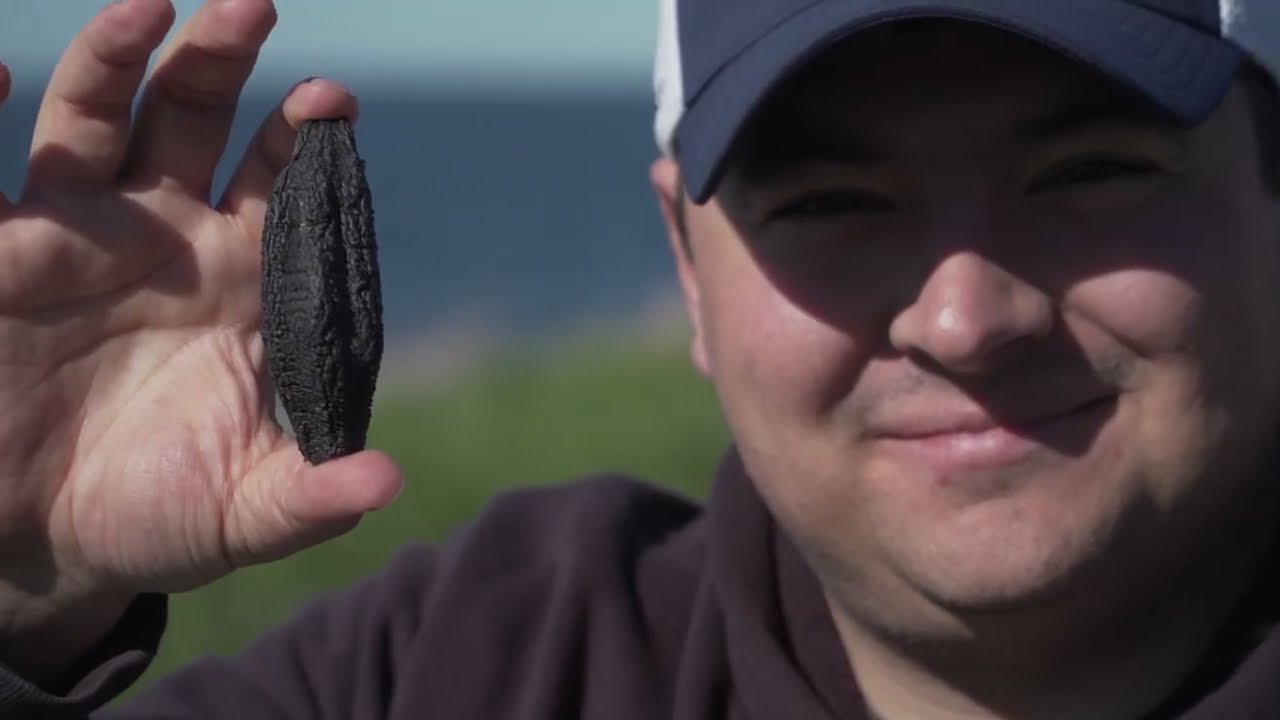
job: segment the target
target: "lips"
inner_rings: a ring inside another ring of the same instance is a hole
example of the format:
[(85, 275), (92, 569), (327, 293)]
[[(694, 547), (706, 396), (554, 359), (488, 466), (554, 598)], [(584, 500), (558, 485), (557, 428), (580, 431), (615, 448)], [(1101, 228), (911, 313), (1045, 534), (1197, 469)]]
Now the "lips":
[(904, 403), (896, 406), (891, 414), (882, 415), (873, 427), (873, 441), (883, 450), (930, 470), (936, 482), (947, 485), (966, 477), (968, 473), (1011, 468), (1033, 456), (1047, 451), (1059, 457), (1079, 456), (1087, 452), (1095, 436), (1114, 409), (1117, 398), (1114, 393), (1091, 392), (1068, 401), (1044, 402), (1044, 397), (1029, 397), (1019, 406), (984, 406), (967, 399), (926, 404)]
[(1088, 394), (1077, 394), (1073, 398), (1055, 402), (1023, 402), (1019, 408), (1011, 403), (984, 406), (966, 398), (961, 400), (952, 399), (942, 400), (925, 398), (907, 403), (896, 404), (895, 409), (883, 413), (870, 424), (872, 437), (899, 440), (918, 440), (950, 435), (976, 434), (998, 429), (1013, 431), (1029, 431), (1056, 418), (1074, 414), (1115, 399), (1113, 392), (1093, 391)]

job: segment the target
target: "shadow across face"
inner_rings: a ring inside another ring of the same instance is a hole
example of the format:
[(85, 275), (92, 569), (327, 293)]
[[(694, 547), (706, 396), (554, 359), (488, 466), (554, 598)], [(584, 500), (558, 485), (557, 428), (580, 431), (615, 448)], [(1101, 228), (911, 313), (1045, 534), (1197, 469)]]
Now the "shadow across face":
[[(948, 20), (886, 26), (846, 41), (782, 86), (757, 114), (732, 152), (716, 202), (772, 288), (803, 314), (848, 337), (864, 353), (830, 384), (851, 389), (842, 409), (869, 433), (892, 432), (900, 417), (936, 415), (941, 426), (970, 424), (979, 407), (988, 420), (1069, 456), (1083, 455), (1116, 410), (1118, 395), (1141, 386), (1151, 358), (1217, 340), (1200, 334), (1208, 317), (1228, 316), (1249, 300), (1248, 289), (1235, 286), (1240, 265), (1260, 260), (1239, 217), (1252, 188), (1232, 187), (1253, 180), (1243, 139), (1232, 148), (1220, 142), (1227, 120), (1215, 119), (1200, 128), (1177, 127), (1143, 101), (1051, 51), (994, 30)], [(1058, 421), (1074, 416), (1069, 432)]]

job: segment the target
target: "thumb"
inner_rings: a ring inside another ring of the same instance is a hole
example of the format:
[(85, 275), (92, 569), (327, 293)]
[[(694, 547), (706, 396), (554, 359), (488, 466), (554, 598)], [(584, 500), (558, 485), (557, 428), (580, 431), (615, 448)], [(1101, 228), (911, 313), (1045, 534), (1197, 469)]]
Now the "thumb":
[(397, 464), (384, 452), (367, 450), (313, 466), (303, 459), (294, 440), (287, 438), (283, 444), (246, 479), (246, 485), (232, 503), (226, 542), (236, 565), (241, 566), (278, 560), (345, 533), (354, 528), (364, 514), (386, 507), (394, 501), (403, 487), (403, 474)]

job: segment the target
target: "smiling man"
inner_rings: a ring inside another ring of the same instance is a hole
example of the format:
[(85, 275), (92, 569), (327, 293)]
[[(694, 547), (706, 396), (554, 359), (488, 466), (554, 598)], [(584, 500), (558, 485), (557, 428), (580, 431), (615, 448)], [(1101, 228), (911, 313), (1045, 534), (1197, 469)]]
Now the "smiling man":
[[(678, 152), (654, 170), (670, 216), (682, 215), (676, 253), (696, 333), (693, 355), (717, 387), (744, 462), (767, 506), (818, 574), (856, 676), (886, 718), (964, 717), (984, 710), (1008, 717), (1135, 717), (1158, 704), (1202, 656), (1258, 562), (1277, 519), (1273, 453), (1280, 413), (1280, 333), (1272, 312), (1280, 268), (1280, 211), (1259, 142), (1271, 132), (1266, 75), (1251, 69), (1233, 86), (1232, 50), (1178, 19), (1194, 9), (1092, 2), (998, 14), (994, 7), (952, 10), (983, 24), (905, 19), (866, 30), (802, 66), (758, 108), (723, 159), (700, 156), (681, 173)], [(720, 146), (729, 119), (692, 116), (683, 127), (679, 147)], [(714, 182), (716, 199), (703, 207), (679, 205), (680, 177), (703, 199)], [(1039, 46), (1034, 38), (1097, 57), (1090, 67)], [(870, 23), (863, 7), (845, 8), (853, 22)], [(1021, 34), (992, 29), (988, 23), (1025, 26)]]
[[(103, 717), (133, 718), (790, 719), (1238, 720), (1280, 717), (1278, 430), (1280, 426), (1280, 326), (1274, 319), (1280, 274), (1279, 22), (1261, 5), (1204, 0), (665, 0), (657, 59), (657, 159), (651, 171), (693, 328), (692, 362), (715, 386), (734, 439), (704, 508), (629, 478), (604, 477), (503, 496), (444, 546), (412, 546), (358, 588), (317, 602), (234, 659), (212, 658), (178, 672)], [(322, 81), (299, 87), (268, 122), (226, 199), (207, 207), (202, 195), (248, 64), (274, 18), (261, 0), (210, 3), (161, 64), (133, 128), (126, 102), (168, 16), (160, 0), (132, 0), (106, 9), (67, 52), (42, 111), (28, 192), (0, 218), (0, 266), (31, 269), (0, 283), (6, 355), (2, 514), (7, 519), (0, 603), (5, 620), (0, 717), (78, 718), (101, 707), (138, 676), (163, 632), (165, 596), (332, 536), (395, 495), (399, 471), (372, 450), (310, 469), (268, 415), (256, 325), (254, 244), (266, 195), (302, 119), (354, 113), (348, 94)], [(171, 272), (169, 248), (188, 249), (199, 286), (156, 303), (151, 284)], [(84, 221), (111, 207), (146, 208), (175, 233), (141, 225)], [(70, 267), (80, 279), (45, 285), (36, 276)], [(184, 393), (198, 373), (207, 395)]]

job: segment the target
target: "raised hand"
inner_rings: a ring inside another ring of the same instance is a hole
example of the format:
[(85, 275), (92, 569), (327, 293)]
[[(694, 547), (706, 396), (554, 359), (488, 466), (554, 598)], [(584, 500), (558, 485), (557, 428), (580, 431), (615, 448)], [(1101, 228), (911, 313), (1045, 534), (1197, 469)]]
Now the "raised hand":
[[(277, 17), (269, 0), (214, 0), (202, 6), (161, 53), (151, 77), (144, 78), (147, 62), (175, 20), (168, 0), (126, 0), (106, 6), (73, 40), (54, 72), (37, 117), (26, 183), (18, 200), (0, 198), (0, 564), (0, 614), (11, 637), (64, 636), (52, 630), (72, 608), (107, 608), (143, 591), (179, 591), (202, 585), (242, 565), (278, 558), (350, 529), (364, 513), (390, 503), (403, 481), (391, 458), (371, 450), (310, 468), (273, 417), (274, 402), (259, 335), (260, 238), (265, 208), (275, 177), (290, 158), (296, 130), (308, 118), (356, 116), (355, 99), (336, 84), (318, 79), (295, 87), (262, 125), (222, 198), (210, 198), (214, 169), (225, 150), (238, 96)], [(8, 92), (8, 73), (0, 72), (0, 99)], [(142, 92), (137, 116), (131, 118), (131, 103)]]

